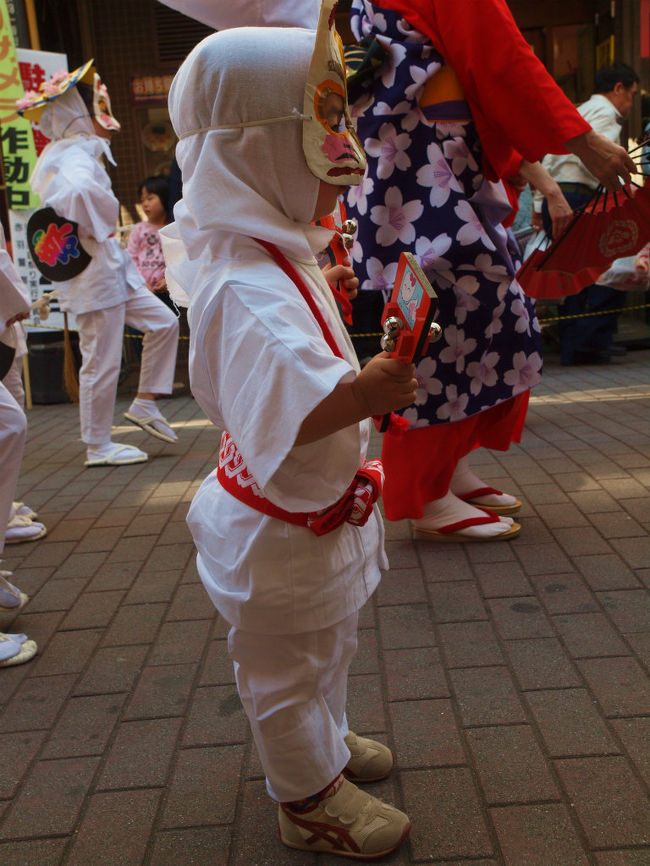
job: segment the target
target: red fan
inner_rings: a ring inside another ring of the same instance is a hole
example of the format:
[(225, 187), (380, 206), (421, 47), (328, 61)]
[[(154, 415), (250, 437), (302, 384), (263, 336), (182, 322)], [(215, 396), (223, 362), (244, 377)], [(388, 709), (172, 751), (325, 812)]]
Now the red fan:
[(614, 259), (636, 254), (650, 239), (650, 187), (636, 186), (623, 186), (619, 192), (607, 192), (600, 186), (591, 201), (576, 213), (564, 232), (545, 250), (536, 250), (526, 261), (517, 274), (517, 279), (527, 295), (534, 298), (554, 299), (577, 293), (594, 282), (611, 264)]

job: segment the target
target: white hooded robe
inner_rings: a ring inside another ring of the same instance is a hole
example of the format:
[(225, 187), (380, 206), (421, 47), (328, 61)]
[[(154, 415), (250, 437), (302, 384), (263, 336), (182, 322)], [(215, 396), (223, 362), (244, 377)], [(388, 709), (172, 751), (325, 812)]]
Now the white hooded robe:
[[(311, 224), (320, 182), (307, 169), (302, 149), (301, 105), (315, 33), (301, 29), (243, 28), (209, 36), (193, 50), (177, 74), (169, 98), (170, 115), (180, 140), (176, 154), (183, 173), (183, 199), (175, 207), (175, 223), (161, 232), (166, 259), (174, 277), (189, 297), (190, 373), (193, 393), (213, 424), (230, 432), (264, 495), (283, 510), (305, 512), (322, 509), (342, 497), (367, 453), (370, 421), (355, 424), (308, 445), (293, 446), (304, 418), (342, 381), (351, 379), (359, 370), (356, 356), (314, 255), (326, 246), (332, 234)], [(375, 589), (384, 566), (383, 525), (377, 507), (364, 528), (346, 524), (324, 537), (256, 511), (224, 490), (212, 472), (195, 497), (187, 518), (198, 550), (198, 571), (214, 604), (231, 626), (266, 634), (291, 634), (326, 628), (357, 611)], [(334, 356), (306, 303), (294, 285), (254, 238), (274, 243), (302, 276), (344, 356)]]

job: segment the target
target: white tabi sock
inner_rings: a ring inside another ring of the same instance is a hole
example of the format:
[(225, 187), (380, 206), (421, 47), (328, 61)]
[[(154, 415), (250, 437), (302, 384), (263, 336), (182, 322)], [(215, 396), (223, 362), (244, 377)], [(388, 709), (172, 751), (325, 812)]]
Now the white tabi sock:
[[(461, 500), (450, 491), (443, 497), (428, 503), (423, 507), (423, 517), (414, 521), (415, 529), (422, 529), (437, 530), (473, 518), (486, 518), (486, 512)], [(462, 528), (462, 535), (481, 538), (486, 538), (501, 534), (509, 530), (513, 522), (511, 518), (503, 517), (492, 523), (484, 524)]]
[[(457, 496), (461, 498), (479, 489), (492, 486), (483, 481), (470, 469), (468, 456), (464, 456), (458, 463), (450, 482), (450, 489)], [(511, 506), (517, 503), (517, 498), (504, 492), (499, 494), (487, 494), (483, 496), (473, 497), (472, 501), (488, 508), (492, 506)]]

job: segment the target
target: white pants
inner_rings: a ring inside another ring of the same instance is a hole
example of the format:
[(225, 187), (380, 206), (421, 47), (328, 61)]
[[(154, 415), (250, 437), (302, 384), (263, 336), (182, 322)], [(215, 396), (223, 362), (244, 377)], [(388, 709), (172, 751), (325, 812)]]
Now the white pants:
[(82, 363), (79, 375), (81, 438), (87, 444), (103, 445), (110, 440), (122, 351), (123, 333), (125, 323), (145, 333), (138, 389), (140, 393), (172, 394), (179, 328), (177, 319), (169, 308), (143, 287), (129, 297), (125, 303), (110, 308), (76, 315)]
[(228, 638), (228, 649), (233, 660), (238, 691), (249, 720), (253, 736), (266, 777), (267, 791), (277, 802), (290, 802), (308, 797), (322, 790), (341, 772), (350, 759), (350, 753), (343, 740), (348, 731), (345, 711), (348, 670), (357, 647), (358, 612), (344, 620), (318, 632), (287, 635), (264, 635), (231, 628)]
[(20, 407), (24, 409), (25, 401), (25, 395), (22, 378), (23, 360), (23, 355), (15, 357), (9, 370), (2, 381), (5, 386), (14, 398)]
[(26, 418), (24, 412), (4, 385), (0, 382), (0, 554), (4, 547), (6, 530), (9, 519), (11, 508), (15, 495), (26, 436)]

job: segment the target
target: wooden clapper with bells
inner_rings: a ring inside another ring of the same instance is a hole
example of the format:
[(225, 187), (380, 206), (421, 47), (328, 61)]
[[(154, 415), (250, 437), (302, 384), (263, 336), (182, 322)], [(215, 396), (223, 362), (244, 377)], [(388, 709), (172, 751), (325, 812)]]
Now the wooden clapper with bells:
[[(383, 335), (381, 339), (381, 348), (391, 356), (404, 362), (417, 364), (425, 352), (430, 342), (436, 342), (442, 335), (442, 328), (434, 319), (438, 309), (436, 293), (413, 254), (406, 252), (402, 252), (399, 259), (394, 286), (391, 297), (385, 306), (382, 316)], [(383, 417), (379, 428), (380, 432), (386, 432), (390, 419), (390, 412)]]

